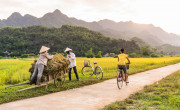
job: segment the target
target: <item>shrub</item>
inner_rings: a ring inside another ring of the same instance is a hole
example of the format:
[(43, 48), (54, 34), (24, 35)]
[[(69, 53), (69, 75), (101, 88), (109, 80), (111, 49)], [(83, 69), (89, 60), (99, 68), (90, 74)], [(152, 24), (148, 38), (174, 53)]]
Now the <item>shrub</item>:
[(92, 48), (86, 52), (85, 55), (87, 58), (93, 58), (95, 56), (93, 52), (92, 53)]
[(158, 55), (161, 57), (164, 57), (164, 55), (162, 54)]
[(28, 58), (29, 56), (29, 54), (23, 54), (22, 53), (21, 58)]
[(112, 57), (117, 58), (118, 58), (118, 55), (116, 54)]
[(95, 57), (98, 58), (102, 58), (102, 55), (100, 50)]
[(0, 56), (0, 59), (2, 59), (2, 56)]
[(157, 54), (153, 53), (149, 56), (154, 57), (159, 57)]
[(132, 58), (133, 58), (137, 57), (136, 53), (132, 53), (128, 56)]

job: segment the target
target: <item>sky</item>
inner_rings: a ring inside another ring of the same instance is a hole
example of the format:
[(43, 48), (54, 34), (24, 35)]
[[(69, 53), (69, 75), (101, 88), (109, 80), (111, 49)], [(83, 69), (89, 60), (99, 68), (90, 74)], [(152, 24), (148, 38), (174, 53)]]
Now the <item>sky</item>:
[(109, 19), (117, 22), (124, 21), (132, 21), (136, 23), (147, 24), (152, 24), (158, 27), (160, 27), (166, 31), (170, 33), (180, 34), (180, 0), (0, 0), (0, 19), (6, 19), (14, 12), (19, 12), (23, 15), (28, 14), (30, 14), (37, 17), (42, 17), (45, 13), (52, 12), (56, 9), (58, 9), (63, 13), (70, 17), (74, 17), (78, 19), (84, 20), (89, 22), (93, 21), (97, 21), (105, 19)]

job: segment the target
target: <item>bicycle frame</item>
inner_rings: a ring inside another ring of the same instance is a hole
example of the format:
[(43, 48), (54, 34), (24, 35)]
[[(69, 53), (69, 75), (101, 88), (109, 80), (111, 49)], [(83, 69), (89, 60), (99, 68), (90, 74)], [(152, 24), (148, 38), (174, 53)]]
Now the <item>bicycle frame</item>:
[(96, 66), (94, 66), (97, 64), (93, 64), (95, 65), (93, 66), (91, 64), (89, 65), (93, 70), (93, 74), (95, 74), (95, 70), (94, 70)]
[(125, 77), (124, 73), (122, 69), (119, 69), (119, 76), (121, 73), (121, 77), (122, 76), (124, 81), (125, 81)]

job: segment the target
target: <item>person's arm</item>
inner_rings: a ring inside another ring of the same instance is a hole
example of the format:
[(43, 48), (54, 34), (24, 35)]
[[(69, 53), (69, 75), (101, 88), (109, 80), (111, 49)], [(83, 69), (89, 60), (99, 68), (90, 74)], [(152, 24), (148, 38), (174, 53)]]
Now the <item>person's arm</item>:
[(118, 63), (119, 61), (119, 56), (118, 58)]
[(52, 59), (53, 57), (53, 55), (49, 55), (48, 53), (46, 54), (45, 55), (47, 59)]
[(130, 61), (127, 55), (127, 59), (130, 65)]

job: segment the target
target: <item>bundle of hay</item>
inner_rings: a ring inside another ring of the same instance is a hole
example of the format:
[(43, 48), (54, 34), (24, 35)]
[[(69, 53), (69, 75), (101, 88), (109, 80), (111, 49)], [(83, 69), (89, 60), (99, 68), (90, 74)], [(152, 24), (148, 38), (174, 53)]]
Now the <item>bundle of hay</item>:
[[(60, 54), (55, 54), (53, 58), (54, 59), (48, 60), (47, 65), (47, 67), (46, 65), (43, 72), (42, 81), (42, 82), (47, 81), (47, 75), (51, 75), (53, 76), (58, 73), (61, 75), (59, 76), (63, 76), (66, 72), (67, 74), (68, 68), (69, 64), (70, 66), (70, 61), (65, 58), (65, 57)], [(36, 62), (36, 59), (33, 64), (32, 65), (32, 66), (29, 70), (29, 71), (31, 74), (31, 75), (33, 74)], [(36, 77), (34, 81), (33, 80), (34, 84), (36, 81)]]

